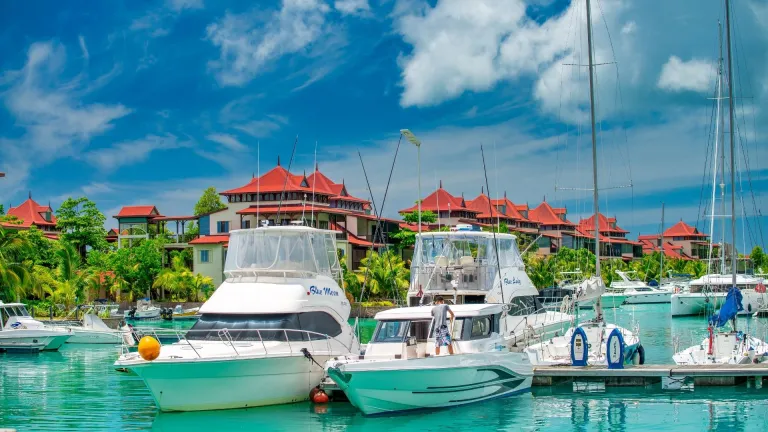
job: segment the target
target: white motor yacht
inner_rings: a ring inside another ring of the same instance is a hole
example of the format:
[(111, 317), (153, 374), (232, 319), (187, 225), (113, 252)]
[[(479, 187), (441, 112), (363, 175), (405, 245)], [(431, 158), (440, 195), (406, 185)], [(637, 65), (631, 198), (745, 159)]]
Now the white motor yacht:
[[(706, 315), (719, 308), (724, 301), (732, 285), (732, 275), (708, 274), (690, 282), (688, 292), (674, 293), (671, 298), (671, 316)], [(738, 315), (752, 315), (764, 305), (768, 305), (768, 295), (765, 291), (764, 281), (762, 277), (740, 274), (736, 274), (736, 285), (741, 291), (743, 298), (743, 310), (739, 311)]]
[(612, 282), (610, 286), (609, 291), (621, 292), (625, 297), (624, 304), (643, 304), (670, 303), (672, 291), (655, 288), (632, 276), (637, 273), (633, 271), (624, 272), (616, 270), (621, 280)]
[(162, 309), (153, 305), (148, 297), (137, 301), (136, 307), (124, 311), (124, 319), (129, 320), (146, 320), (159, 319), (161, 315)]
[(110, 328), (93, 312), (88, 312), (84, 314), (80, 325), (72, 325), (65, 327), (71, 331), (72, 337), (66, 342), (73, 344), (110, 344), (115, 345), (123, 343), (123, 337), (124, 331)]
[(573, 320), (573, 316), (568, 313), (546, 310), (538, 299), (539, 293), (524, 270), (525, 266), (514, 235), (458, 229), (450, 232), (430, 232), (417, 234), (411, 268), (411, 281), (407, 296), (409, 306), (430, 305), (435, 296), (442, 295), (448, 304), (476, 304), (489, 303), (506, 304), (508, 310), (504, 316), (510, 348), (517, 346), (522, 347), (529, 343), (563, 332)]
[(324, 377), (324, 363), (334, 357), (360, 352), (359, 342), (348, 322), (350, 306), (342, 286), (340, 265), (337, 257), (336, 232), (301, 226), (278, 226), (231, 231), (225, 266), (226, 279), (199, 310), (201, 317), (189, 331), (178, 335), (178, 342), (162, 344), (157, 359), (147, 361), (137, 353), (126, 352), (114, 363), (117, 368), (131, 371), (143, 379), (161, 411), (193, 411), (240, 408), (308, 401), (310, 392)]
[(533, 370), (525, 352), (508, 352), (503, 304), (464, 304), (449, 307), (455, 315), (451, 330), (454, 355), (449, 354), (445, 346), (439, 355), (435, 355), (435, 341), (430, 306), (398, 308), (376, 314), (377, 327), (364, 355), (334, 358), (326, 363), (328, 375), (345, 394), (351, 403), (366, 415), (388, 413), (420, 409), (453, 407), (516, 394), (530, 390)]
[(27, 311), (25, 305), (20, 303), (4, 303), (0, 300), (0, 351), (57, 351), (71, 336), (71, 332), (65, 329), (49, 327), (31, 317)]

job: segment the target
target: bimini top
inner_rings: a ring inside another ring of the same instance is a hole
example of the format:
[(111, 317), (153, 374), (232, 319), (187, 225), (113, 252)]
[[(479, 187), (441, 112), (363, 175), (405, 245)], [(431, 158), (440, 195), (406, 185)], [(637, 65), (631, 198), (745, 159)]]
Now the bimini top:
[(0, 300), (0, 308), (13, 307), (25, 307), (25, 304), (19, 303), (4, 303), (4, 302)]
[[(494, 239), (494, 233), (483, 231), (431, 231), (429, 232), (425, 232), (416, 235), (418, 241), (419, 237), (425, 238), (436, 237), (468, 237), (487, 238)], [(499, 239), (505, 238), (510, 239), (516, 239), (516, 235), (505, 233), (495, 233), (495, 237)]]
[[(410, 307), (396, 308), (380, 312), (375, 315), (375, 319), (380, 321), (385, 320), (420, 320), (424, 319), (431, 320), (432, 318), (431, 312), (434, 306), (420, 306), (416, 307)], [(483, 316), (501, 313), (503, 305), (499, 304), (463, 304), (459, 305), (449, 305), (450, 310), (453, 311), (456, 317), (466, 317)]]
[(341, 270), (336, 251), (336, 232), (304, 226), (280, 226), (278, 227), (264, 227), (231, 231), (227, 256), (224, 271), (228, 275), (258, 275), (272, 274), (276, 275), (299, 272), (325, 275), (335, 278), (340, 274)]

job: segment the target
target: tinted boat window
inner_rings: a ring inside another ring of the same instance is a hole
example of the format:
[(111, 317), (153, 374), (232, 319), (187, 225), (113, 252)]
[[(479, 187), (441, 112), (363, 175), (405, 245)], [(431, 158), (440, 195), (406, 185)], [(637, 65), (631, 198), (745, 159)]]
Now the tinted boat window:
[(409, 321), (405, 320), (406, 321), (382, 321), (378, 324), (375, 335), (372, 342), (381, 343), (402, 343), (408, 333)]
[(474, 317), (472, 320), (471, 339), (481, 339), (486, 337), (490, 334), (491, 330), (491, 319), (487, 315), (482, 317)]
[(507, 313), (512, 316), (526, 316), (537, 312), (543, 308), (536, 296), (519, 296), (511, 299), (509, 304), (511, 310)]
[[(323, 312), (308, 312), (296, 314), (204, 314), (202, 316), (187, 334), (187, 339), (194, 340), (220, 340), (219, 330), (227, 329), (233, 340), (240, 341), (296, 341), (307, 340), (309, 336), (312, 340), (325, 339), (324, 334), (332, 337), (341, 334), (341, 327), (331, 316)], [(321, 334), (308, 334), (289, 330), (304, 330)]]

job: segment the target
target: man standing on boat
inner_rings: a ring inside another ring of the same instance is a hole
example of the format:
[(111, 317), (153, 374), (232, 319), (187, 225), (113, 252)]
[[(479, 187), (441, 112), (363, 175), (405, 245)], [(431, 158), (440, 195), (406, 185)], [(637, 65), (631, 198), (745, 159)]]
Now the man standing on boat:
[(447, 320), (447, 315), (450, 314), (451, 324), (450, 329), (452, 326), (455, 316), (451, 309), (444, 302), (443, 297), (438, 295), (435, 299), (435, 305), (432, 309), (431, 313), (433, 317), (435, 332), (435, 355), (439, 357), (441, 346), (447, 346), (450, 355), (454, 354), (451, 342), (451, 336)]

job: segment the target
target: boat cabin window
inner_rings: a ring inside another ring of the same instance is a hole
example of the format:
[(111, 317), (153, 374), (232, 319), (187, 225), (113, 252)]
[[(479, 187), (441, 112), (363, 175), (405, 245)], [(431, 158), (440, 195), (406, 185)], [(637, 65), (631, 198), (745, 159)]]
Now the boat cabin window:
[(30, 316), (24, 306), (7, 306), (2, 309), (3, 322), (7, 322), (10, 317), (17, 317), (15, 316), (23, 317)]
[(401, 321), (380, 321), (377, 326), (372, 342), (379, 343), (402, 343), (405, 339), (406, 335), (408, 335), (410, 321), (406, 320)]
[(529, 296), (517, 296), (512, 298), (509, 303), (510, 309), (508, 314), (512, 316), (526, 316), (535, 313), (543, 308), (538, 298), (534, 294)]
[(303, 312), (305, 313), (281, 314), (203, 314), (187, 334), (186, 338), (190, 340), (221, 340), (218, 331), (226, 329), (234, 341), (284, 341), (321, 340), (325, 339), (325, 335), (332, 337), (338, 336), (342, 332), (340, 324), (326, 312)]
[[(472, 317), (459, 317), (454, 320), (454, 325), (452, 331), (452, 340), (457, 341), (482, 339), (487, 338), (490, 334), (494, 332), (498, 333), (500, 326), (500, 313), (493, 315)], [(430, 338), (434, 338), (434, 329), (430, 329)]]

